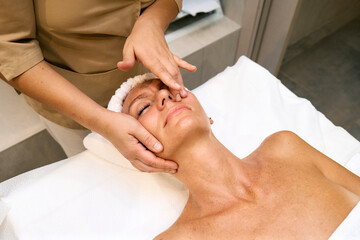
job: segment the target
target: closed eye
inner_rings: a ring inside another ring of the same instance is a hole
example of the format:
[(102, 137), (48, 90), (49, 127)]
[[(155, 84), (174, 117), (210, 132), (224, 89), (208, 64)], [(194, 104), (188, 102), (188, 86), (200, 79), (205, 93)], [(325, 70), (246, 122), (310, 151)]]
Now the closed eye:
[(151, 105), (149, 104), (146, 105), (142, 108), (141, 109), (138, 113), (138, 116), (142, 116), (141, 115), (145, 109), (146, 109)]

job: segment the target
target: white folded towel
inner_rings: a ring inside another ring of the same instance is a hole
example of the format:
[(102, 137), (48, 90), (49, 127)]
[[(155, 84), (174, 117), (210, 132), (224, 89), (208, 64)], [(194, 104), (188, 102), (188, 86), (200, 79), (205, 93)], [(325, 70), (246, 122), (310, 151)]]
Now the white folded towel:
[[(350, 160), (349, 160), (345, 166), (348, 170), (354, 173), (359, 176), (360, 176), (360, 153), (355, 154)], [(360, 229), (360, 226), (359, 227)]]

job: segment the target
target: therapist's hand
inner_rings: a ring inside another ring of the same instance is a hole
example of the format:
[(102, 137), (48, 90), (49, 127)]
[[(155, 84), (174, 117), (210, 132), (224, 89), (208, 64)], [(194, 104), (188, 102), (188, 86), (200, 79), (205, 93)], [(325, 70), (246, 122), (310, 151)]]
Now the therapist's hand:
[(107, 117), (111, 119), (107, 125), (107, 129), (105, 136), (131, 163), (136, 168), (144, 172), (160, 172), (175, 173), (178, 166), (174, 161), (165, 160), (156, 156), (153, 152), (158, 153), (163, 150), (162, 144), (154, 137), (135, 119), (129, 115), (121, 113), (110, 112)]
[(183, 85), (183, 80), (178, 67), (180, 67), (189, 71), (192, 72), (196, 71), (196, 66), (190, 64), (173, 54), (169, 49), (164, 36), (165, 26), (157, 21), (157, 17), (160, 19), (167, 19), (165, 18), (160, 18), (161, 12), (157, 12), (151, 18), (152, 11), (157, 11), (156, 7), (161, 6), (162, 2), (157, 0), (152, 7), (152, 9), (147, 9), (140, 17), (135, 24), (130, 35), (127, 38), (123, 51), (123, 60), (117, 63), (118, 68), (123, 71), (128, 71), (134, 66), (135, 61), (139, 61), (148, 69), (156, 75), (164, 84), (168, 86), (170, 90), (175, 97), (177, 101), (181, 101), (181, 97), (186, 97), (187, 93)]

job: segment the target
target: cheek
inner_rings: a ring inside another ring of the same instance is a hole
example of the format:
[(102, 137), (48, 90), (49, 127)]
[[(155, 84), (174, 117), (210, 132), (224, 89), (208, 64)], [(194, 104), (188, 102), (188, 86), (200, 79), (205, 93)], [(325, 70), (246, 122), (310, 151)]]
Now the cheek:
[(160, 141), (162, 140), (159, 138), (161, 134), (161, 122), (159, 118), (159, 114), (154, 111), (151, 110), (151, 108), (148, 112), (141, 117), (139, 118), (139, 122), (143, 125), (146, 130), (148, 131), (155, 137)]
[(193, 108), (194, 112), (196, 112), (197, 115), (201, 115), (203, 117), (207, 118), (207, 116), (203, 108), (197, 98), (191, 92), (188, 97), (183, 99), (184, 102)]

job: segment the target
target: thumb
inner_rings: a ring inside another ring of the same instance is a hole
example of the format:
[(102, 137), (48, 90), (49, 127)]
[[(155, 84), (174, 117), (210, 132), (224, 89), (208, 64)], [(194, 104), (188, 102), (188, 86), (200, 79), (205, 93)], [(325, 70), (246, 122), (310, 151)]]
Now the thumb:
[(135, 54), (132, 48), (128, 47), (124, 47), (123, 54), (123, 60), (118, 62), (117, 65), (118, 68), (123, 71), (129, 71), (134, 66), (135, 62)]
[(163, 149), (163, 147), (161, 143), (151, 134), (142, 126), (141, 126), (137, 128), (135, 133), (134, 136), (148, 149), (153, 152), (161, 152)]

